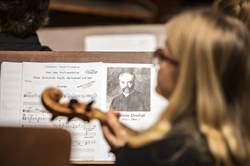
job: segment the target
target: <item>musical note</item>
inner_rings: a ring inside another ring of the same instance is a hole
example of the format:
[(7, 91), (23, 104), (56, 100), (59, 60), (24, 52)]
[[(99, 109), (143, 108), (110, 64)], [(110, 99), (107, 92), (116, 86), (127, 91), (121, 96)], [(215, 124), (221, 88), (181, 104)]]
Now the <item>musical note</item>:
[(32, 92), (27, 92), (25, 93), (24, 93), (23, 97), (26, 98), (40, 98), (41, 96), (41, 94), (39, 94)]
[(41, 106), (41, 102), (39, 101), (23, 101), (23, 105), (25, 106), (26, 105), (39, 106)]
[(73, 146), (84, 146), (82, 147), (90, 146), (94, 144), (96, 144), (96, 140), (76, 140), (78, 141), (74, 141)]
[(49, 116), (46, 114), (41, 115), (33, 114), (27, 114), (23, 113), (22, 116), (22, 121), (29, 124), (40, 123), (45, 122), (49, 122), (50, 120)]

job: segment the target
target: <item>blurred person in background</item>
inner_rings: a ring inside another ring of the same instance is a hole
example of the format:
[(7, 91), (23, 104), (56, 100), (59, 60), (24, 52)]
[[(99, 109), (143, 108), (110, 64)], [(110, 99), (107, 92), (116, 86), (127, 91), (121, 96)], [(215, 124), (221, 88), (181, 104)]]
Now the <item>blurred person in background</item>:
[(250, 0), (215, 0), (214, 5), (215, 10), (220, 10), (226, 14), (230, 15), (231, 16), (235, 17), (239, 19), (244, 23), (245, 23), (249, 30), (250, 28)]
[(17, 51), (48, 51), (51, 49), (41, 45), (36, 32), (39, 28), (47, 24), (48, 20), (48, 12), (49, 0), (1, 0), (0, 3), (0, 50)]

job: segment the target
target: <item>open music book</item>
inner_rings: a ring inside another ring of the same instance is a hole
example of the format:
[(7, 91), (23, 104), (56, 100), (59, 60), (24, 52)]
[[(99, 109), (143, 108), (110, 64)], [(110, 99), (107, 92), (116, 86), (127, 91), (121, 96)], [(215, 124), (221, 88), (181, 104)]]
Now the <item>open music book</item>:
[[(61, 89), (64, 93), (63, 101), (67, 101), (72, 98), (87, 102), (95, 99), (95, 106), (107, 111), (111, 108), (120, 108), (121, 116), (120, 120), (132, 128), (140, 130), (151, 126), (157, 119), (162, 110), (166, 104), (164, 100), (155, 93), (156, 71), (152, 64), (136, 64), (114, 63), (104, 63), (100, 62), (92, 63), (45, 63), (25, 62), (21, 63), (7, 62), (3, 62), (1, 66), (1, 76), (0, 125), (9, 126), (32, 127), (50, 127), (63, 128), (70, 131), (72, 136), (72, 147), (71, 158), (72, 162), (91, 161), (114, 161), (114, 156), (109, 152), (109, 148), (104, 139), (98, 121), (84, 122), (76, 118), (67, 123), (66, 117), (59, 117), (52, 122), (50, 120), (51, 116), (41, 104), (40, 95), (45, 88), (53, 86)], [(123, 83), (127, 84), (129, 82), (120, 77), (122, 73), (133, 73), (132, 87), (122, 86)]]

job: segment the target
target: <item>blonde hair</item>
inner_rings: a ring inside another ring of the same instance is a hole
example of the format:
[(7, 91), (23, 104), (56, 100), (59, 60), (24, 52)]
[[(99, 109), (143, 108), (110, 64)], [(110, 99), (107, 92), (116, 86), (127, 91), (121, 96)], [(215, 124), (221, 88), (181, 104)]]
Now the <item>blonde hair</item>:
[[(250, 127), (249, 105), (247, 101), (250, 99), (249, 92), (249, 78), (250, 74), (249, 65), (249, 34), (246, 28), (237, 20), (218, 13), (213, 13), (207, 10), (199, 10), (195, 12), (188, 12), (177, 17), (169, 23), (167, 32), (168, 36), (167, 45), (172, 55), (179, 55), (180, 64), (178, 80), (176, 88), (170, 100), (169, 106), (164, 114), (167, 120), (173, 120), (187, 111), (195, 111), (199, 129), (205, 136), (208, 142), (209, 148), (214, 157), (217, 164), (220, 165), (223, 163), (227, 165), (232, 165), (232, 159), (230, 155), (240, 161), (248, 160), (250, 149), (250, 133), (248, 130)], [(182, 96), (186, 96), (184, 100)]]
[(224, 12), (225, 13), (238, 18), (245, 23), (248, 27), (249, 30), (250, 28), (250, 0), (216, 0), (213, 6), (215, 10), (220, 10)]
[(250, 95), (250, 55), (249, 34), (247, 28), (238, 20), (207, 9), (200, 9), (184, 13), (177, 16), (167, 24), (167, 36), (166, 45), (171, 55), (178, 59), (180, 64), (178, 68), (177, 85), (169, 101), (169, 104), (158, 122), (152, 127), (135, 138), (134, 141), (148, 142), (161, 139), (176, 125), (176, 119), (185, 117), (189, 113), (195, 116), (198, 129), (207, 140), (209, 149), (214, 158), (217, 165), (234, 165), (236, 161), (242, 164), (249, 160), (250, 152), (250, 107), (249, 103)]

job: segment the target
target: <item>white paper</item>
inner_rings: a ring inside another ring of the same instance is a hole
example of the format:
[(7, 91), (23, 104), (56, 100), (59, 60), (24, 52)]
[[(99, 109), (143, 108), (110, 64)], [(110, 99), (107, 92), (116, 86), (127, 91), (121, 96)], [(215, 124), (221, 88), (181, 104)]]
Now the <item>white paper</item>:
[(0, 125), (3, 126), (20, 126), (20, 120), (21, 100), (22, 79), (22, 63), (7, 62), (3, 62), (1, 65), (1, 99), (0, 120)]
[(66, 121), (67, 119), (63, 117), (59, 117), (52, 122), (48, 119), (52, 116), (41, 106), (40, 95), (45, 88), (52, 86), (59, 88), (64, 92), (64, 101), (68, 101), (69, 99), (74, 98), (87, 102), (87, 101), (96, 100), (96, 107), (100, 106), (101, 96), (100, 92), (101, 90), (101, 63), (23, 63), (23, 89), (22, 96), (24, 96), (22, 106), (23, 109), (22, 114), (22, 120), (21, 122), (23, 126), (47, 126), (63, 128), (69, 130), (72, 135), (72, 146), (71, 161), (80, 161), (87, 160), (94, 161), (99, 159), (96, 157), (99, 152), (99, 135), (101, 132), (98, 126), (98, 122), (94, 121), (90, 123), (84, 122), (78, 119), (74, 119), (68, 123)]
[(88, 36), (84, 39), (85, 47), (85, 51), (111, 51), (109, 52), (118, 51), (139, 52), (151, 51), (155, 50), (157, 45), (156, 40), (156, 38), (154, 34), (109, 34), (105, 35), (94, 35)]
[(62, 101), (66, 102), (70, 99), (73, 98), (86, 102), (94, 99), (96, 101), (95, 106), (105, 111), (109, 110), (111, 100), (119, 93), (119, 81), (118, 77), (121, 72), (127, 71), (134, 72), (135, 76), (135, 85), (134, 89), (144, 94), (147, 98), (149, 109), (142, 111), (121, 111), (121, 122), (136, 130), (144, 129), (149, 127), (157, 120), (163, 109), (166, 105), (166, 101), (160, 98), (155, 91), (156, 75), (156, 71), (153, 65), (149, 64), (124, 64), (114, 63), (112, 64), (104, 63), (29, 63), (3, 63), (1, 73), (1, 116), (0, 123), (6, 122), (3, 119), (8, 119), (8, 125), (17, 124), (26, 127), (50, 127), (63, 128), (71, 132), (72, 136), (72, 146), (71, 161), (114, 161), (114, 156), (109, 151), (109, 147), (104, 139), (101, 131), (99, 122), (93, 121), (90, 123), (84, 122), (76, 118), (67, 123), (67, 118), (63, 117), (58, 117), (52, 123), (50, 120), (51, 114), (47, 112), (41, 103), (41, 94), (44, 89), (51, 86), (59, 88), (63, 91), (64, 95)]

